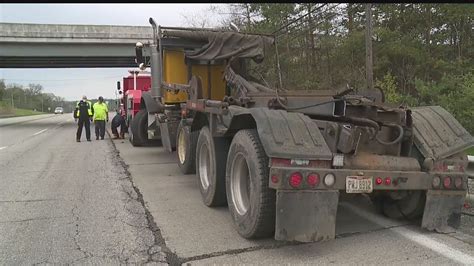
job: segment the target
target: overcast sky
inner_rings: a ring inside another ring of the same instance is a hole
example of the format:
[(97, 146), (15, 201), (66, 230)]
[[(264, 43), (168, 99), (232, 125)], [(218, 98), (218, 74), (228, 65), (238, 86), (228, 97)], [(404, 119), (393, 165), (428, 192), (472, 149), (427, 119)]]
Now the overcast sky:
[[(68, 24), (115, 25), (149, 26), (148, 18), (153, 17), (158, 24), (169, 26), (184, 26), (188, 22), (184, 17), (206, 17), (211, 19), (210, 23), (217, 23), (219, 18), (209, 12), (210, 4), (0, 4), (0, 22), (23, 23)], [(127, 69), (117, 68), (102, 68), (88, 69), (70, 68), (68, 69), (0, 69), (0, 79), (5, 79), (5, 83), (15, 83), (25, 85), (32, 83), (42, 84), (46, 92), (51, 92), (68, 100), (76, 100), (84, 94), (91, 98), (96, 98), (101, 95), (107, 98), (115, 98), (116, 82), (128, 74)]]

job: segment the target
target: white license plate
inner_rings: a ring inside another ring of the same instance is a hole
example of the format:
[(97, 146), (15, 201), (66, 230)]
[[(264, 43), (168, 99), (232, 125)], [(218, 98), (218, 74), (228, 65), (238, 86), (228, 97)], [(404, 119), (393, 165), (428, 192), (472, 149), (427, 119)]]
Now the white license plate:
[(349, 193), (371, 193), (373, 190), (373, 181), (372, 177), (358, 176), (347, 176), (346, 179), (346, 192)]

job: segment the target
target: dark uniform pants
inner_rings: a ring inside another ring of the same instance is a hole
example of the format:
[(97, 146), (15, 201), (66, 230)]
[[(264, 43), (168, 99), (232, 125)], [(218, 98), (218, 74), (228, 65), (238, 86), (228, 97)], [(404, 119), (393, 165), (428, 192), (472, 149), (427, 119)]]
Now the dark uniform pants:
[(99, 136), (103, 139), (105, 135), (105, 120), (95, 120), (95, 133), (96, 137), (100, 137)]
[(123, 118), (118, 121), (113, 120), (111, 125), (111, 129), (113, 134), (118, 136), (118, 131), (117, 129), (120, 125), (120, 135), (122, 135), (127, 132), (127, 129), (126, 124), (124, 119)]
[(79, 118), (78, 121), (78, 127), (76, 137), (79, 141), (80, 139), (82, 134), (82, 130), (83, 126), (85, 126), (86, 136), (87, 140), (90, 140), (90, 119), (88, 118)]

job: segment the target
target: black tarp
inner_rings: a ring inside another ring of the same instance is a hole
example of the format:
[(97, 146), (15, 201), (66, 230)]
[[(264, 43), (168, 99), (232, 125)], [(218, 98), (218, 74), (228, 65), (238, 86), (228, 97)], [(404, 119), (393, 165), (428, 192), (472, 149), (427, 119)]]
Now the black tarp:
[(240, 58), (250, 58), (259, 63), (262, 61), (265, 55), (265, 49), (274, 43), (274, 39), (268, 36), (230, 32), (196, 31), (174, 30), (163, 30), (163, 36), (168, 37), (175, 37), (192, 40), (201, 41), (207, 41), (208, 43), (196, 51), (187, 52), (186, 57), (197, 60), (210, 60), (229, 59), (233, 57)]

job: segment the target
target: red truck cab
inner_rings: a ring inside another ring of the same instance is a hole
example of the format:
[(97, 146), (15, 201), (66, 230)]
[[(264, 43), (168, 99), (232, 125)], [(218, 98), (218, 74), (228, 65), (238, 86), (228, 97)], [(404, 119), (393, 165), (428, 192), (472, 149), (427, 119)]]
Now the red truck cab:
[(124, 107), (126, 114), (126, 121), (128, 127), (131, 120), (136, 114), (140, 109), (141, 96), (144, 91), (149, 91), (151, 87), (151, 76), (149, 72), (145, 72), (141, 71), (136, 76), (136, 88), (135, 86), (135, 82), (133, 73), (123, 79), (123, 101)]

